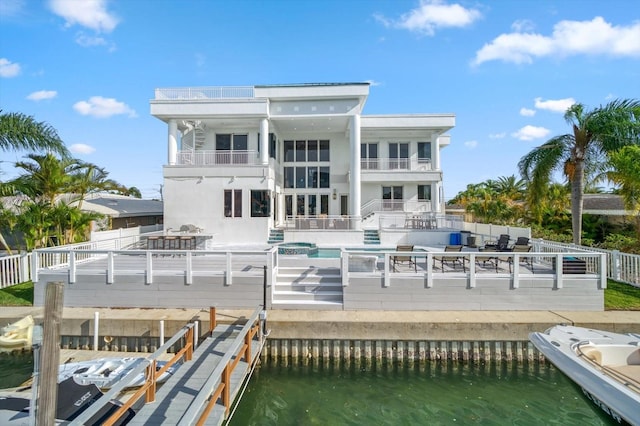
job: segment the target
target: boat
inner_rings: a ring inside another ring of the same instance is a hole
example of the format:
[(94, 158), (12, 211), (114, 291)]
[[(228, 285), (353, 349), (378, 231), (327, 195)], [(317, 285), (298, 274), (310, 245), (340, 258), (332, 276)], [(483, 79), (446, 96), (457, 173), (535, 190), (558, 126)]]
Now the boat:
[(10, 352), (24, 350), (31, 350), (33, 334), (34, 321), (32, 315), (27, 315), (27, 316), (19, 320), (4, 327), (0, 331), (0, 352)]
[(529, 335), (529, 339), (546, 358), (580, 387), (586, 398), (620, 424), (628, 423), (634, 425), (640, 425), (640, 334), (624, 334), (566, 325), (557, 325), (543, 332), (534, 332)]
[[(91, 405), (104, 395), (95, 385), (80, 385), (70, 378), (58, 384), (56, 414), (55, 413), (56, 425), (66, 424), (76, 418)], [(31, 399), (17, 395), (0, 396), (0, 425), (30, 425), (30, 411)], [(101, 425), (117, 410), (122, 406), (121, 401), (111, 400), (98, 411), (86, 424), (91, 425)], [(126, 425), (135, 415), (135, 411), (129, 408), (124, 415), (114, 424), (119, 425)]]
[[(59, 366), (58, 383), (70, 378), (80, 385), (94, 384), (101, 389), (109, 389), (117, 383), (123, 380), (128, 383), (126, 388), (131, 388), (141, 386), (145, 381), (144, 372), (131, 377), (125, 377), (136, 367), (146, 360), (146, 358), (140, 357), (111, 357), (79, 362), (64, 363)], [(174, 364), (165, 371), (156, 381), (156, 383), (164, 383), (176, 370), (180, 364)], [(156, 371), (158, 371), (167, 364), (163, 361), (156, 361)]]

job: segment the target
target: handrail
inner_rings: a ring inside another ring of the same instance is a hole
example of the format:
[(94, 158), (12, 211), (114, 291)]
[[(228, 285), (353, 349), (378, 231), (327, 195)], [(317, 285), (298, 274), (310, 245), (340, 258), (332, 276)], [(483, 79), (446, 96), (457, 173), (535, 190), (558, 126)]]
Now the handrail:
[[(264, 307), (261, 306), (256, 309), (231, 345), (231, 348), (235, 348), (238, 350), (231, 350), (226, 353), (212, 373), (207, 381), (203, 385), (197, 395), (183, 415), (178, 425), (187, 426), (187, 425), (200, 424), (207, 416), (221, 395), (225, 406), (225, 412), (228, 413), (231, 402), (229, 399), (230, 388), (230, 376), (242, 357), (246, 356), (247, 363), (251, 363), (250, 345), (253, 337), (259, 330), (260, 324), (254, 325)], [(231, 360), (235, 357), (234, 361)]]
[[(113, 425), (126, 413), (129, 408), (135, 404), (142, 395), (146, 393), (148, 403), (155, 400), (156, 380), (184, 355), (186, 361), (190, 361), (193, 351), (193, 333), (194, 323), (189, 323), (183, 327), (171, 338), (163, 345), (152, 354), (145, 358), (140, 360), (136, 366), (121, 380), (116, 383), (112, 388), (71, 422), (70, 425), (84, 425), (92, 417), (100, 411), (102, 407), (114, 399), (128, 386), (131, 381), (141, 373), (145, 372), (145, 382), (127, 402), (121, 406), (102, 424), (105, 425)], [(186, 336), (186, 342), (183, 348), (179, 351), (158, 371), (155, 370), (156, 364), (156, 360), (183, 336)]]

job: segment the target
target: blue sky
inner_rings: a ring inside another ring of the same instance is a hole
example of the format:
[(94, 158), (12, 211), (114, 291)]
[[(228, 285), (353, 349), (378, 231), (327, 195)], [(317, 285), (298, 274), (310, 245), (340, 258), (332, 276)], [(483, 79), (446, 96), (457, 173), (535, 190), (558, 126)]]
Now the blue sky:
[[(456, 113), (457, 119), (450, 146), (441, 151), (446, 198), (451, 198), (468, 184), (517, 173), (517, 163), (523, 155), (552, 136), (570, 131), (561, 114), (573, 101), (595, 107), (616, 98), (640, 98), (640, 8), (637, 0), (404, 1), (326, 0), (221, 1), (191, 0), (0, 0), (0, 108), (6, 112), (22, 112), (53, 125), (77, 158), (106, 168), (112, 178), (125, 185), (138, 187), (145, 197), (158, 198), (167, 151), (167, 125), (149, 115), (149, 101), (158, 87), (211, 86), (368, 81), (372, 84), (364, 114), (425, 113)], [(0, 153), (1, 180), (16, 175), (11, 165), (25, 153)]]

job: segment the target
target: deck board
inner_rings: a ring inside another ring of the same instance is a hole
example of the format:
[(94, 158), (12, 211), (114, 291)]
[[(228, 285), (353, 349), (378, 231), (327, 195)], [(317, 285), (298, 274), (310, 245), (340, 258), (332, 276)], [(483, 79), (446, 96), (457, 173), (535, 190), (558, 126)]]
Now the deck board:
[[(186, 363), (156, 392), (156, 401), (145, 405), (136, 415), (129, 425), (174, 425), (178, 423), (213, 372), (218, 366), (244, 325), (232, 324), (218, 325), (211, 336), (203, 341), (194, 352), (192, 361)], [(248, 372), (249, 364), (241, 360), (238, 364), (231, 377), (231, 395), (233, 400), (238, 392), (243, 381)], [(218, 403), (206, 423), (220, 425), (224, 419), (224, 407)], [(256, 358), (259, 347), (259, 342), (252, 341), (252, 359)]]

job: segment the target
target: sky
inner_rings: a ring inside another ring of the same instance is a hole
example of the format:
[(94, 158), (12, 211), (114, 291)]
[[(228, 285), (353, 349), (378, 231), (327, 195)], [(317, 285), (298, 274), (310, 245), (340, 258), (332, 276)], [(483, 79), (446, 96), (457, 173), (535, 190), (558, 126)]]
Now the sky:
[[(451, 144), (441, 151), (445, 198), (450, 199), (469, 184), (518, 174), (517, 164), (521, 157), (548, 139), (571, 131), (562, 114), (575, 101), (592, 109), (616, 99), (640, 98), (640, 3), (636, 0), (369, 0), (173, 0), (0, 0), (0, 110), (27, 114), (53, 126), (76, 158), (105, 168), (111, 178), (127, 186), (139, 188), (145, 198), (160, 198), (162, 167), (167, 161), (167, 125), (148, 113), (155, 88), (309, 83), (370, 82), (370, 94), (362, 114), (455, 113), (457, 126), (450, 131)], [(0, 152), (1, 181), (17, 176), (12, 164), (24, 158), (25, 152)]]

